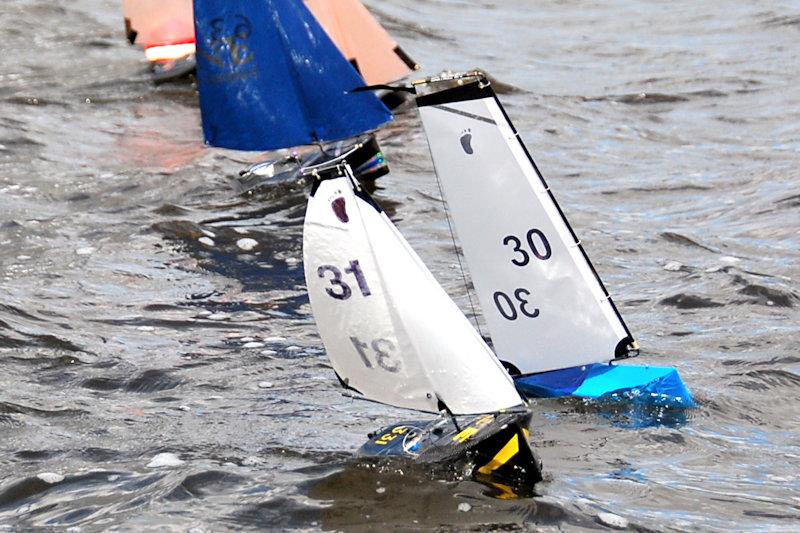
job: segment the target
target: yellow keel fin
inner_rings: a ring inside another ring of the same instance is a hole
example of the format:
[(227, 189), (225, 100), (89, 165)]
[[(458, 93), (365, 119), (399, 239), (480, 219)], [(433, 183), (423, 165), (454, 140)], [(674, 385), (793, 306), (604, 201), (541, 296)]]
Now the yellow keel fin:
[(519, 452), (519, 445), (518, 436), (516, 433), (499, 452), (486, 464), (478, 469), (478, 472), (482, 474), (489, 474), (505, 464)]

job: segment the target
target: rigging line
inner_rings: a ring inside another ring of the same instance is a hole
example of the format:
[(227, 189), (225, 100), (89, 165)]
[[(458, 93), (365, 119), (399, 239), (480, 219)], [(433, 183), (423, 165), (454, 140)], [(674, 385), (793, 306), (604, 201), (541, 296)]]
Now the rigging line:
[(443, 415), (445, 414), (449, 416), (455, 427), (460, 434), (461, 429), (453, 413), (443, 400), (442, 400), (437, 393), (435, 396), (437, 400), (437, 407)]
[(448, 210), (447, 203), (444, 197), (442, 186), (437, 173), (434, 172), (435, 177), (444, 209), (445, 216), (453, 245), (455, 255), (457, 259), (462, 278), (476, 328), (480, 336), (483, 338), (483, 334), (479, 323), (477, 313), (467, 281), (465, 273), (457, 245)]

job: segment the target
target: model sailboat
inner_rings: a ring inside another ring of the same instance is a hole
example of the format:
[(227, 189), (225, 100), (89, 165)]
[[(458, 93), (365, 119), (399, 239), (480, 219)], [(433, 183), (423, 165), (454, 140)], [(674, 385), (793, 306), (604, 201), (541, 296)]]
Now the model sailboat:
[(349, 166), (341, 160), (308, 169), (315, 177), (304, 224), (303, 258), (309, 296), (319, 332), (341, 385), (364, 398), (403, 408), (432, 413), (447, 413), (451, 418), (426, 423), (412, 422), (397, 424), (378, 432), (361, 450), (366, 455), (399, 455), (425, 461), (472, 460), (476, 474), (511, 477), (533, 483), (541, 479), (539, 464), (527, 441), (528, 409), (501, 364), (376, 203), (357, 185)]
[(478, 71), (469, 74), (431, 78), (415, 83), (417, 102), (436, 169), (497, 354), (516, 379), (517, 386), (531, 396), (571, 395), (596, 398), (631, 398), (666, 406), (694, 406), (694, 401), (674, 368), (610, 365), (609, 360), (627, 358), (638, 346), (545, 181), (509, 119), (485, 76)]
[[(241, 174), (250, 182), (296, 177), (302, 164), (315, 164), (336, 156), (357, 144), (361, 149), (351, 152), (350, 161), (360, 179), (373, 180), (386, 172), (383, 156), (374, 138), (362, 135), (392, 119), (392, 115), (374, 94), (351, 92), (364, 84), (363, 80), (339, 51), (301, 0), (238, 2), (216, 0), (198, 1), (194, 9), (198, 56), (198, 84), (205, 142), (214, 146), (239, 150), (265, 151), (318, 143), (319, 149), (303, 152), (296, 150), (286, 157), (255, 164)], [(252, 189), (259, 184), (250, 183)]]
[[(362, 449), (362, 454), (412, 456), (423, 461), (469, 460), (476, 465), (476, 475), (518, 479), (535, 484), (540, 478), (540, 466), (527, 441), (527, 429), (530, 413), (505, 370), (386, 217), (355, 181), (351, 165), (367, 172), (385, 166), (373, 143), (355, 140), (352, 148), (305, 169), (313, 173), (313, 186), (304, 228), (304, 259), (309, 295), (321, 336), (342, 384), (365, 398), (415, 410), (450, 415), (432, 422), (397, 424), (381, 432)], [(267, 150), (313, 143), (331, 143), (360, 134), (391, 120), (391, 114), (372, 92), (355, 92), (364, 82), (300, 0), (263, 0), (245, 5), (223, 0), (195, 0), (199, 88), (205, 139), (211, 145), (243, 150)], [(267, 173), (276, 171), (275, 163), (257, 167)]]
[(264, 151), (313, 144), (320, 144), (320, 149), (303, 153), (294, 150), (288, 157), (256, 164), (242, 172), (245, 178), (295, 177), (303, 164), (316, 164), (337, 156), (357, 144), (359, 149), (351, 152), (349, 160), (359, 179), (373, 180), (387, 172), (382, 153), (370, 131), (393, 119), (391, 113), (374, 94), (352, 92), (363, 85), (363, 80), (344, 57), (301, 0), (262, 0), (244, 3), (217, 0), (195, 1), (195, 18), (198, 52), (198, 84), (204, 135), (207, 144), (231, 149)]

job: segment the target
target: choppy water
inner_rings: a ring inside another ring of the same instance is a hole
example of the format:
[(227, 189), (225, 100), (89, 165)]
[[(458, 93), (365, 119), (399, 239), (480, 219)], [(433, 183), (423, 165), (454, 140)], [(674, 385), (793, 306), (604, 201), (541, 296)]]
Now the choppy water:
[[(366, 2), (427, 72), (480, 66), (511, 86), (502, 99), (638, 339), (649, 363), (676, 365), (702, 406), (684, 422), (636, 429), (591, 405), (565, 400), (536, 401), (532, 431), (548, 475), (536, 499), (493, 499), (483, 485), (409, 469), (371, 469), (351, 457), (369, 430), (406, 414), (342, 397), (310, 316), (300, 260), (306, 189), (299, 183), (268, 184), (250, 195), (236, 173), (255, 156), (203, 147), (196, 96), (189, 85), (153, 87), (138, 51), (126, 47), (118, 2), (107, 0), (5, 0), (0, 11), (0, 518), (0, 529), (71, 526), (86, 530), (302, 528), (306, 529), (603, 529), (598, 513), (615, 512), (634, 530), (795, 531), (800, 523), (800, 326), (800, 193), (800, 1), (648, 2), (389, 0)], [(394, 173), (382, 181), (376, 196), (458, 303), (466, 304), (423, 135), (414, 112), (383, 133), (382, 143)], [(245, 237), (259, 242), (247, 253), (235, 244)]]

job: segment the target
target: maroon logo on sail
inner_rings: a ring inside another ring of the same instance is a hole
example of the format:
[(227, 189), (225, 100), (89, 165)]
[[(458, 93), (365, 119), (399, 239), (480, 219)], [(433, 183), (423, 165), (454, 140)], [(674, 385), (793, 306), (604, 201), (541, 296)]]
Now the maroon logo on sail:
[(341, 222), (345, 223), (349, 222), (349, 218), (346, 211), (345, 199), (342, 197), (338, 197), (331, 202), (332, 209), (337, 217)]

